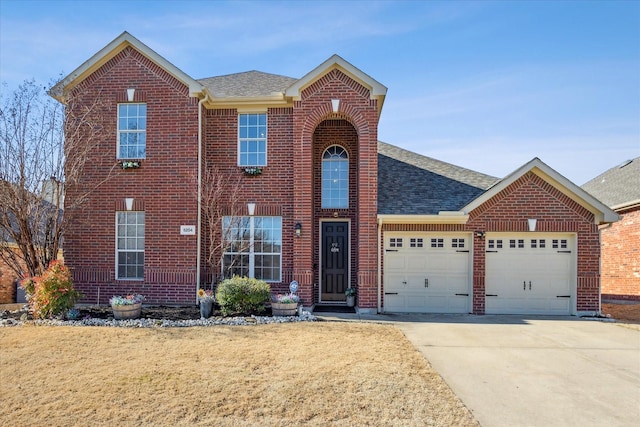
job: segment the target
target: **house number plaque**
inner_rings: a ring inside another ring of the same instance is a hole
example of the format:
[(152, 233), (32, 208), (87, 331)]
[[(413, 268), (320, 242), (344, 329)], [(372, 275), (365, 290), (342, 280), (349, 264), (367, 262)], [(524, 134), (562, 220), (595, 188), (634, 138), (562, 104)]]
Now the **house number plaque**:
[(195, 235), (196, 233), (196, 229), (195, 225), (181, 225), (180, 230), (180, 234), (183, 235)]

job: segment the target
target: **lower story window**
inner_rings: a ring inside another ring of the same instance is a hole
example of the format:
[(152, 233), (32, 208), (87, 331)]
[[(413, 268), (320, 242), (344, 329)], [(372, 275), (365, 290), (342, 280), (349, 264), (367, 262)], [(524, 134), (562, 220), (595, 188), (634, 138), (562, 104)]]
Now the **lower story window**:
[(230, 277), (234, 275), (245, 276), (271, 282), (281, 282), (282, 217), (260, 217), (256, 216), (244, 217), (232, 217), (228, 216), (223, 218), (223, 238), (225, 242), (224, 247), (222, 272), (225, 277)]
[(127, 279), (142, 280), (144, 277), (144, 254), (145, 216), (144, 212), (127, 211), (129, 212), (117, 212), (116, 217), (116, 273), (118, 279)]

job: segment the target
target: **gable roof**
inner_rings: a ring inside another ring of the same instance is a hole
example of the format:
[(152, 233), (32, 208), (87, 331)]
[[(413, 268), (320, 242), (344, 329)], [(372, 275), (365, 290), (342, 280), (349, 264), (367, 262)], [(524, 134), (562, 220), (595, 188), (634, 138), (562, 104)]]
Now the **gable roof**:
[(301, 97), (301, 92), (307, 87), (334, 69), (339, 70), (369, 90), (371, 98), (378, 99), (378, 112), (381, 111), (387, 91), (387, 87), (383, 85), (339, 56), (335, 54), (329, 58), (304, 76), (288, 88), (284, 94), (298, 101)]
[(630, 207), (634, 205), (640, 205), (640, 157), (626, 161), (606, 171), (584, 184), (582, 188), (596, 198), (615, 210)]
[(596, 224), (611, 223), (620, 219), (618, 215), (607, 206), (551, 168), (538, 158), (535, 158), (530, 161), (503, 179), (498, 182), (484, 193), (470, 203), (464, 206), (462, 210), (467, 214), (489, 200), (525, 174), (529, 172), (534, 173), (553, 186), (580, 205), (594, 214), (594, 220)]
[(129, 33), (125, 31), (123, 33), (81, 65), (49, 90), (51, 96), (63, 103), (65, 92), (78, 84), (127, 47), (130, 46), (148, 58), (174, 77), (188, 86), (190, 95), (196, 97), (203, 96), (203, 86)]
[(463, 206), (481, 194), (499, 180), (497, 178), (414, 153), (410, 151), (379, 141), (378, 146), (378, 215), (437, 215), (444, 211), (460, 211)]

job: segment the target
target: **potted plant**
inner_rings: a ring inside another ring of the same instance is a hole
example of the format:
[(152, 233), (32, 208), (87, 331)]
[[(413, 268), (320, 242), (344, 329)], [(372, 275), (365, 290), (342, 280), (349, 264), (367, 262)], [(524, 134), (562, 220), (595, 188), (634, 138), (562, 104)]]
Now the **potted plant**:
[(146, 298), (140, 294), (130, 294), (125, 296), (113, 296), (109, 301), (113, 310), (114, 318), (118, 320), (129, 319), (134, 319), (140, 317), (142, 303)]
[(345, 291), (347, 306), (351, 307), (355, 307), (355, 303), (356, 289), (352, 287), (348, 287)]
[(271, 307), (273, 316), (291, 316), (296, 314), (297, 312), (298, 303), (300, 302), (300, 297), (292, 293), (287, 294), (281, 294), (272, 297)]
[(197, 292), (197, 298), (199, 302), (200, 308), (200, 314), (202, 319), (208, 318), (212, 315), (213, 307), (213, 303), (215, 300), (215, 298), (213, 290), (207, 290), (200, 288)]

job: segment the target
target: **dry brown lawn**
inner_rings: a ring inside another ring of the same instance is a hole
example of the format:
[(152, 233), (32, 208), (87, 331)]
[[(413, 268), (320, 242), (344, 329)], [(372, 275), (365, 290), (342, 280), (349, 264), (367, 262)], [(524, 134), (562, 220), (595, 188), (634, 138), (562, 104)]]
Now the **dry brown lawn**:
[(138, 426), (142, 425), (179, 426), (215, 425), (220, 426), (359, 426), (364, 425), (387, 426), (477, 426), (476, 421), (451, 390), (399, 330), (391, 325), (318, 322), (237, 327), (204, 327), (157, 329), (134, 329), (99, 327), (57, 327), (29, 326), (0, 328), (0, 425), (23, 426)]

